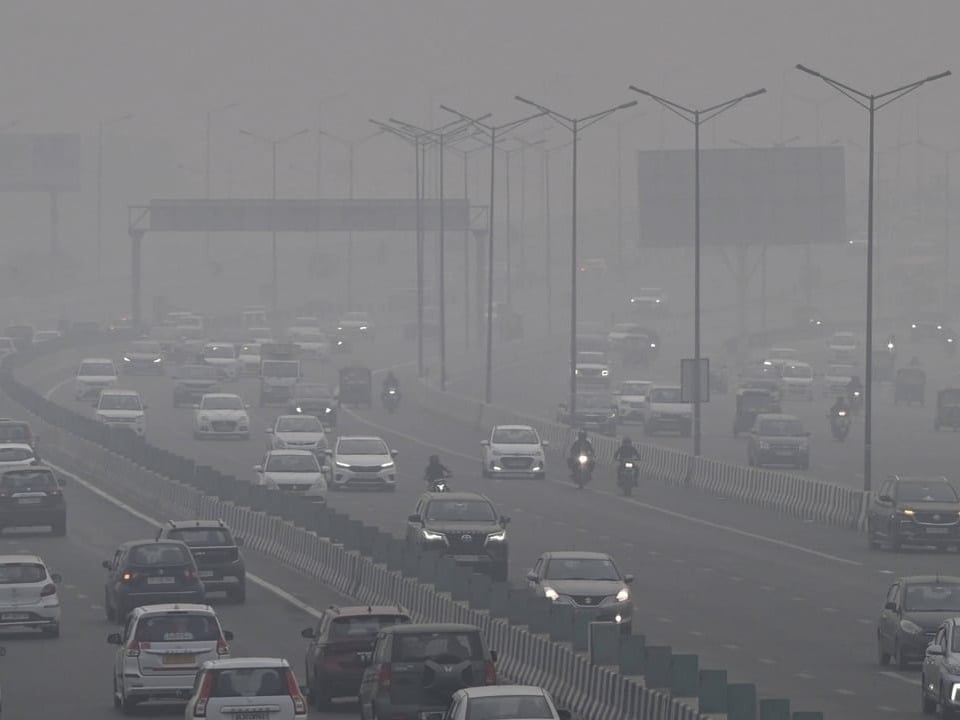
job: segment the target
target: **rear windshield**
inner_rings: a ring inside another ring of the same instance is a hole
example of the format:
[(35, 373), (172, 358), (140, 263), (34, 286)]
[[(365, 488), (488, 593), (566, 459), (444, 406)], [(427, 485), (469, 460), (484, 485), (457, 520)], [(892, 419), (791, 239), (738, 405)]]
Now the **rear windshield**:
[(649, 390), (652, 384), (640, 382), (638, 383), (623, 383), (621, 387), (621, 393), (625, 395), (645, 395)]
[(553, 711), (543, 696), (519, 695), (496, 695), (483, 697), (474, 697), (470, 699), (465, 720), (530, 720), (551, 719), (555, 717)]
[(951, 485), (944, 483), (927, 484), (923, 483), (908, 482), (899, 484), (897, 488), (897, 500), (911, 502), (942, 502), (953, 503), (958, 502), (957, 493)]
[(289, 696), (288, 681), (287, 675), (291, 672), (288, 668), (253, 668), (245, 667), (212, 671), (213, 676), (211, 692), (211, 697), (216, 698)]
[(315, 473), (320, 471), (318, 463), (314, 455), (310, 454), (305, 454), (301, 455), (272, 455), (268, 458), (265, 471), (269, 473)]
[(348, 456), (369, 455), (385, 455), (389, 454), (389, 450), (384, 442), (377, 438), (359, 438), (355, 439), (341, 439), (337, 446), (337, 454)]
[(221, 635), (219, 626), (213, 615), (182, 612), (153, 616), (142, 617), (138, 624), (135, 639), (140, 642), (160, 643), (165, 642), (218, 641)]
[(426, 513), (427, 520), (457, 522), (496, 522), (497, 516), (493, 506), (488, 502), (481, 500), (472, 501), (452, 500), (434, 500), (429, 503)]
[(133, 395), (127, 395), (101, 394), (99, 404), (99, 409), (106, 410), (122, 410), (137, 411), (142, 410), (139, 396)]
[(395, 636), (393, 644), (393, 661), (402, 662), (422, 662), (430, 658), (436, 661), (457, 662), (469, 659), (479, 660), (483, 658), (479, 634), (470, 632), (456, 633), (447, 632), (437, 633), (426, 632), (414, 634), (403, 633)]
[(16, 462), (28, 460), (33, 458), (34, 454), (32, 450), (28, 448), (18, 447), (4, 447), (0, 446), (0, 462)]
[(295, 378), (299, 376), (299, 365), (297, 362), (285, 361), (268, 361), (263, 363), (263, 370), (262, 374), (269, 377), (291, 377)]
[(356, 638), (367, 638), (377, 635), (381, 629), (399, 624), (408, 624), (411, 620), (405, 616), (397, 615), (362, 615), (334, 619), (330, 627), (328, 635), (330, 640), (348, 640)]
[(23, 562), (25, 563), (7, 563), (0, 565), (0, 585), (41, 582), (47, 578), (46, 570), (42, 564)]
[(40, 491), (45, 491), (58, 488), (54, 474), (49, 469), (25, 469), (23, 470), (14, 470), (3, 474), (0, 485), (3, 489), (16, 492), (33, 490)]
[(129, 556), (129, 563), (133, 565), (144, 566), (179, 565), (190, 564), (191, 558), (188, 551), (179, 544), (162, 543), (138, 546), (132, 549)]
[(760, 423), (759, 434), (766, 436), (794, 437), (803, 434), (802, 424), (800, 420), (766, 420)]
[(112, 363), (82, 363), (77, 374), (83, 376), (113, 376), (116, 374)]
[(189, 546), (233, 546), (234, 542), (230, 534), (227, 530), (220, 528), (187, 528), (170, 530), (167, 534), (169, 538), (183, 542)]
[(9, 423), (0, 423), (0, 442), (6, 443), (15, 442), (28, 442), (31, 438), (32, 434), (29, 425), (25, 424)]
[(202, 409), (207, 410), (240, 410), (244, 409), (243, 402), (239, 397), (233, 396), (212, 397), (208, 396), (202, 399)]
[(323, 432), (323, 426), (317, 418), (313, 416), (291, 416), (278, 419), (276, 427), (276, 432), (292, 432), (319, 433)]
[(657, 403), (679, 403), (683, 402), (681, 396), (681, 390), (678, 388), (658, 388), (651, 391), (649, 397), (650, 402)]

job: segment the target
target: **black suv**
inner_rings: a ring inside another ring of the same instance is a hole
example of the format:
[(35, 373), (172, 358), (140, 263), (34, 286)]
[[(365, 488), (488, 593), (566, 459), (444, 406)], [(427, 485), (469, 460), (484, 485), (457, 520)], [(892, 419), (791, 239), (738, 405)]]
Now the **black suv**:
[(185, 404), (198, 403), (204, 394), (218, 392), (220, 385), (220, 374), (216, 368), (208, 365), (188, 364), (177, 369), (172, 375), (175, 381), (173, 393), (173, 404), (175, 408)]
[(222, 520), (192, 520), (190, 521), (171, 521), (159, 530), (156, 540), (172, 540), (184, 542), (190, 549), (198, 569), (198, 574), (207, 592), (224, 592), (228, 599), (244, 604), (246, 593), (245, 564), (239, 550), (243, 543), (242, 538), (235, 538)]
[(330, 606), (322, 615), (315, 626), (302, 631), (301, 636), (310, 640), (305, 653), (305, 680), (310, 688), (309, 697), (318, 709), (327, 709), (333, 697), (357, 697), (362, 676), (377, 636), (384, 628), (412, 622), (408, 612), (400, 606), (370, 606), (344, 607)]
[(104, 609), (107, 619), (124, 624), (130, 611), (138, 606), (169, 603), (204, 603), (206, 598), (205, 590), (189, 547), (181, 541), (145, 539), (125, 542), (118, 547), (112, 560), (104, 560), (102, 566), (109, 572), (105, 587)]
[(434, 712), (441, 716), (448, 710), (453, 693), (463, 688), (496, 685), (496, 652), (487, 649), (480, 630), (476, 626), (455, 624), (408, 624), (382, 629), (376, 640), (369, 665), (363, 673), (359, 694), (360, 718), (390, 718), (394, 720), (418, 720)]
[(452, 557), (460, 564), (475, 566), (478, 571), (486, 570), (494, 580), (503, 581), (507, 579), (508, 565), (508, 543), (505, 528), (511, 518), (499, 514), (492, 502), (483, 495), (469, 492), (427, 492), (420, 496), (414, 513), (409, 516), (406, 536), (407, 544), (429, 550), (435, 550)]
[(50, 526), (54, 536), (66, 536), (67, 508), (62, 489), (64, 482), (63, 478), (59, 477), (49, 468), (41, 465), (3, 471), (0, 475), (0, 531), (5, 528), (45, 526)]
[(943, 477), (926, 478), (893, 476), (885, 480), (869, 509), (867, 527), (870, 548), (875, 549), (884, 541), (894, 550), (899, 550), (903, 544), (930, 545), (942, 547), (960, 544), (960, 498), (951, 484)]

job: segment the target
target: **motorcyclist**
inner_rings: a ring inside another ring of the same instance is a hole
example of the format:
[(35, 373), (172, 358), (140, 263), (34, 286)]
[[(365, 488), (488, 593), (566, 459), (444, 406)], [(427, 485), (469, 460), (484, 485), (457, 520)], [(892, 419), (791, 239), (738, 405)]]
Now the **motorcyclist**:
[(623, 463), (629, 461), (633, 461), (634, 465), (632, 473), (634, 481), (638, 480), (639, 474), (639, 469), (638, 464), (641, 459), (639, 449), (633, 445), (631, 438), (625, 436), (614, 454), (614, 460), (619, 463)]
[(841, 411), (846, 411), (849, 413), (851, 407), (849, 398), (844, 396), (838, 396), (831, 408), (829, 417), (833, 420), (838, 417)]
[(858, 376), (853, 376), (847, 385), (847, 393), (850, 398), (854, 397), (857, 392), (862, 392), (862, 387), (861, 382)]
[(396, 377), (392, 371), (389, 371), (384, 379), (382, 386), (382, 391), (385, 395), (390, 389), (396, 390), (399, 395), (399, 383)]
[(431, 455), (425, 471), (424, 479), (427, 484), (431, 485), (437, 481), (451, 477), (451, 471), (441, 463), (438, 455)]
[(578, 458), (581, 454), (586, 455), (591, 459), (591, 465), (596, 452), (585, 431), (580, 430), (575, 441), (570, 449), (568, 459), (568, 465), (572, 471)]

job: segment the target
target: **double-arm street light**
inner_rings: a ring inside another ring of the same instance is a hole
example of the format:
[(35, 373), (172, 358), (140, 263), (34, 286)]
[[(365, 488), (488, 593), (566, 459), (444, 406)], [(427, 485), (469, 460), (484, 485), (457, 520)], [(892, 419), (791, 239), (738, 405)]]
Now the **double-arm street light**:
[[(98, 282), (102, 277), (102, 192), (103, 170), (103, 144), (105, 127), (132, 119), (134, 114), (130, 113), (100, 121), (98, 127), (97, 164), (97, 235), (96, 258), (96, 271)], [(10, 127), (16, 124), (15, 120)]]
[[(247, 130), (240, 130), (241, 134), (251, 137), (259, 141), (270, 145), (272, 152), (272, 199), (277, 200), (277, 154), (279, 145), (311, 132), (306, 128), (299, 131), (277, 138), (267, 138)], [(278, 309), (279, 301), (277, 243), (277, 234), (275, 230), (272, 234), (272, 246), (271, 253), (272, 257), (271, 274), (271, 308), (275, 313)]]
[(865, 370), (864, 435), (865, 439), (863, 472), (864, 492), (871, 491), (872, 436), (872, 396), (873, 308), (874, 274), (873, 267), (874, 257), (873, 252), (875, 133), (875, 118), (877, 111), (928, 83), (947, 77), (952, 73), (947, 71), (877, 94), (865, 93), (802, 65), (798, 64), (795, 69), (820, 79), (867, 111), (869, 120), (868, 166), (867, 271)]
[[(207, 111), (206, 115), (205, 130), (205, 167), (204, 174), (205, 198), (209, 200), (212, 196), (212, 134), (213, 114), (235, 108), (240, 104), (235, 102), (213, 108)], [(208, 262), (211, 258), (211, 238), (209, 232), (204, 232), (204, 259)]]
[(701, 345), (701, 239), (700, 235), (701, 217), (700, 184), (700, 130), (702, 125), (735, 106), (748, 99), (764, 94), (766, 90), (762, 88), (703, 109), (693, 109), (683, 106), (647, 91), (631, 85), (630, 89), (654, 100), (664, 108), (672, 112), (693, 125), (694, 129), (694, 215), (695, 219), (694, 242), (694, 359), (693, 388), (694, 402), (693, 435), (694, 455), (699, 456), (701, 452)]

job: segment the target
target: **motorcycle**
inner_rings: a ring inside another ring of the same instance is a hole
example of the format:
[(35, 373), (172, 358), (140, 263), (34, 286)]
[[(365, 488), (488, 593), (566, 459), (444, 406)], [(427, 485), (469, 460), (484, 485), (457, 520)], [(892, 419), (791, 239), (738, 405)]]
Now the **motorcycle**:
[(851, 412), (853, 414), (859, 414), (863, 401), (863, 391), (858, 389), (849, 393), (849, 397)]
[(639, 465), (635, 460), (622, 460), (619, 465), (617, 478), (617, 482), (623, 496), (628, 497), (632, 495), (632, 489), (638, 485)]
[(831, 431), (834, 438), (842, 443), (849, 433), (851, 421), (847, 410), (841, 409), (831, 415), (830, 421)]
[(394, 387), (390, 387), (383, 390), (381, 396), (383, 407), (391, 414), (397, 410), (399, 404), (400, 398), (399, 390)]
[(437, 493), (451, 492), (450, 484), (446, 481), (450, 479), (449, 475), (442, 478), (436, 478), (429, 481), (430, 488), (429, 492), (439, 492)]
[(572, 479), (575, 484), (581, 489), (592, 480), (592, 475), (594, 467), (594, 462), (593, 457), (584, 453), (582, 453), (575, 458), (571, 460)]

